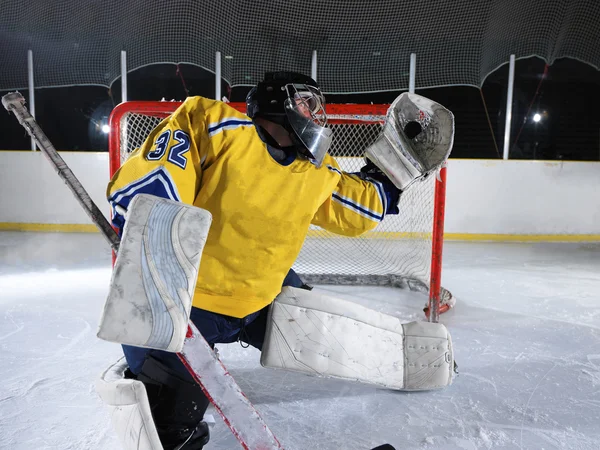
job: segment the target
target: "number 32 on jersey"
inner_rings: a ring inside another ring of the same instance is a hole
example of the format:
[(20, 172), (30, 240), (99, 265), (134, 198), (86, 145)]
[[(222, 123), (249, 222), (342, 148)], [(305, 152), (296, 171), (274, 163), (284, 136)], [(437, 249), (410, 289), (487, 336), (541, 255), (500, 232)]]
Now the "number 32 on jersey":
[[(172, 132), (172, 130), (167, 130), (158, 136), (155, 142), (155, 149), (147, 154), (146, 159), (153, 161), (162, 159), (166, 152), (168, 151), (168, 155), (167, 160), (180, 168), (185, 169), (187, 163), (187, 159), (184, 155), (190, 150), (190, 135), (179, 129)], [(174, 142), (170, 147), (169, 144), (171, 141), (171, 134), (173, 137)]]

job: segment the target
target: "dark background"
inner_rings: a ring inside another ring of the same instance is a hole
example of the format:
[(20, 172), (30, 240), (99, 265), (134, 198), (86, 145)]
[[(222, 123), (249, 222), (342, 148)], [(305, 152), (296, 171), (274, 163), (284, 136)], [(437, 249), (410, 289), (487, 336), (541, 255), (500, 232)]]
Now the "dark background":
[[(516, 60), (510, 152), (510, 159), (573, 160), (600, 161), (600, 72), (588, 65), (572, 59), (562, 58), (549, 67), (539, 57)], [(108, 137), (102, 130), (112, 109), (121, 99), (121, 84), (118, 78), (109, 89), (96, 86), (83, 86), (35, 89), (36, 119), (58, 150), (85, 151), (107, 151)], [(454, 113), (456, 120), (455, 141), (452, 158), (502, 158), (508, 78), (508, 63), (487, 76), (481, 89), (468, 86), (455, 86), (415, 90), (419, 94), (443, 104)], [(214, 98), (214, 74), (192, 65), (159, 64), (143, 67), (128, 74), (128, 100), (182, 100), (189, 96), (201, 95)], [(0, 127), (3, 137), (0, 150), (30, 150), (30, 139), (14, 118), (0, 111)], [(381, 93), (342, 95), (327, 95), (327, 103), (389, 103), (403, 91)], [(223, 95), (233, 102), (243, 101), (250, 87), (230, 87), (223, 81)], [(532, 119), (537, 112), (542, 119), (536, 123)], [(28, 92), (24, 90), (23, 95), (28, 99)]]

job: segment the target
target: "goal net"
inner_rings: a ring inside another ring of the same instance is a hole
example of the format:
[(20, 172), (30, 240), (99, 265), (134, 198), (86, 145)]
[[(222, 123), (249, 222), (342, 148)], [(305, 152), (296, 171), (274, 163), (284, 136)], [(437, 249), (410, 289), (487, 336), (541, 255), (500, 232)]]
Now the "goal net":
[[(338, 284), (390, 286), (404, 288), (425, 293), (436, 299), (444, 300), (450, 298), (450, 293), (438, 285), (441, 271), (441, 243), (443, 227), (436, 225), (443, 221), (444, 197), (445, 177), (431, 177), (414, 184), (401, 196), (399, 206), (400, 214), (387, 216), (375, 229), (359, 237), (342, 237), (326, 231), (316, 226), (311, 226), (299, 256), (294, 265), (294, 269), (308, 284)], [(327, 104), (328, 124), (333, 130), (333, 142), (330, 148), (330, 154), (335, 157), (342, 170), (357, 173), (364, 164), (364, 150), (375, 140), (381, 129), (388, 105), (351, 105)], [(124, 102), (115, 108), (110, 118), (110, 135), (109, 144), (111, 177), (134, 149), (141, 145), (155, 126), (179, 106), (179, 102), (146, 102)], [(245, 104), (231, 103), (235, 108), (245, 112)]]

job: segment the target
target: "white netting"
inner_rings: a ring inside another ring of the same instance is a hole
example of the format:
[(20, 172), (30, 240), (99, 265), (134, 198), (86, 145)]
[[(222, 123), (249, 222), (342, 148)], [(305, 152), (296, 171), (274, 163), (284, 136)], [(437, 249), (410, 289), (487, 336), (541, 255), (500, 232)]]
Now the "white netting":
[[(374, 230), (358, 238), (341, 237), (325, 231), (316, 226), (312, 227), (294, 267), (306, 282), (322, 284), (368, 284), (389, 285), (423, 291), (428, 289), (431, 269), (432, 237), (436, 177), (430, 177), (424, 181), (417, 183), (401, 196), (399, 207), (401, 214), (387, 216)], [(334, 137), (330, 153), (335, 156), (342, 170), (357, 173), (364, 164), (363, 154), (365, 148), (378, 136), (384, 116), (350, 116), (336, 115), (330, 116)], [(110, 148), (110, 152), (117, 151), (121, 162), (127, 158), (129, 153), (139, 147), (162, 118), (133, 112), (126, 112), (120, 122), (120, 149)]]
[(409, 54), (417, 53), (416, 85), (420, 88), (450, 85), (481, 86), (486, 76), (514, 54), (519, 58), (537, 55), (551, 65), (557, 58), (572, 57), (600, 69), (600, 0), (459, 0), (442, 2), (429, 0), (413, 2), (382, 0), (359, 1), (253, 0), (180, 0), (169, 2), (158, 0), (51, 1), (43, 0), (3, 0), (0, 18), (0, 90), (27, 88), (27, 49), (33, 49), (36, 87), (90, 84), (108, 86), (120, 76), (120, 50), (126, 50), (129, 70), (155, 63), (190, 63), (211, 71), (215, 71), (215, 51), (223, 52), (222, 76), (233, 85), (256, 84), (267, 70), (293, 70), (309, 74), (312, 51), (318, 51), (318, 79), (325, 93), (343, 93), (406, 89), (408, 85)]

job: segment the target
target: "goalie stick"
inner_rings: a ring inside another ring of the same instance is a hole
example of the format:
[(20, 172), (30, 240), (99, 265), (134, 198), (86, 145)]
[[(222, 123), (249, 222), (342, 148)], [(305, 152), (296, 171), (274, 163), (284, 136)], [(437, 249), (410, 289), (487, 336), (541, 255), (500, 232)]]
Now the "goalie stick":
[[(196, 327), (190, 321), (182, 353), (177, 354), (244, 449), (251, 450), (263, 450), (282, 449), (282, 446), (251, 403), (246, 397), (231, 375), (209, 346)], [(118, 252), (120, 240), (117, 234), (52, 144), (25, 106), (25, 100), (19, 92), (13, 92), (2, 97), (2, 103), (8, 112), (13, 112), (20, 123), (34, 140), (94, 223), (99, 229), (114, 251)]]
[(31, 115), (25, 106), (25, 100), (19, 92), (13, 92), (2, 97), (2, 103), (6, 110), (14, 113), (19, 122), (34, 140), (73, 194), (85, 211), (107, 240), (113, 250), (117, 254), (119, 246), (119, 239), (117, 234), (94, 203), (85, 189), (62, 158), (57, 152), (53, 145)]

